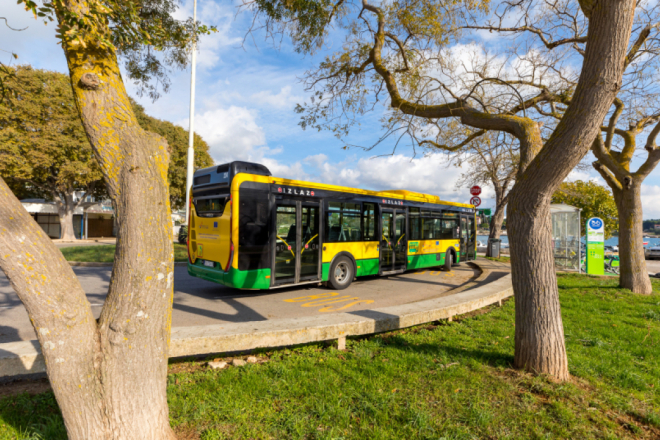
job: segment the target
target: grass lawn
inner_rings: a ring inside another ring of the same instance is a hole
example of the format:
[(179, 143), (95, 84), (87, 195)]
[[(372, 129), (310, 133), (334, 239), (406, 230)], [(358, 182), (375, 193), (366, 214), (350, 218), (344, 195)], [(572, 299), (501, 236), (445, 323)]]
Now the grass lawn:
[[(102, 262), (109, 263), (114, 261), (115, 245), (95, 245), (91, 246), (79, 246), (62, 248), (61, 251), (67, 261), (88, 262)], [(187, 261), (187, 251), (186, 246), (178, 243), (174, 243), (174, 254), (176, 262), (183, 262)]]
[(510, 257), (508, 256), (502, 256), (501, 254), (501, 256), (497, 258), (491, 257), (483, 257), (485, 258), (494, 261), (505, 263), (510, 263)]
[[(506, 302), (502, 308), (493, 307), (451, 323), (441, 322), (375, 336), (347, 341), (347, 352), (340, 352), (322, 343), (294, 349), (261, 352), (257, 355), (267, 362), (222, 370), (210, 370), (200, 362), (172, 363), (168, 383), (171, 423), (183, 439), (437, 439), (580, 439), (660, 438), (660, 284), (654, 280), (654, 295), (638, 296), (616, 287), (616, 280), (561, 273), (558, 277), (572, 382), (562, 384), (512, 370), (514, 342), (514, 300)], [(0, 439), (23, 438), (65, 439), (62, 423), (51, 392), (35, 396), (25, 394), (0, 400)]]

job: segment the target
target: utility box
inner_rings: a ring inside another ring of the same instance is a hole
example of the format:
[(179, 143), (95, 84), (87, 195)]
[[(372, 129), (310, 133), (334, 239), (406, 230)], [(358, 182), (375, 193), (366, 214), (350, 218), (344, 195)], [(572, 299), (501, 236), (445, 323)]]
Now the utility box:
[(500, 256), (500, 246), (501, 240), (499, 239), (490, 239), (489, 237), (488, 244), (488, 245), (490, 249), (490, 253), (492, 258), (499, 258)]

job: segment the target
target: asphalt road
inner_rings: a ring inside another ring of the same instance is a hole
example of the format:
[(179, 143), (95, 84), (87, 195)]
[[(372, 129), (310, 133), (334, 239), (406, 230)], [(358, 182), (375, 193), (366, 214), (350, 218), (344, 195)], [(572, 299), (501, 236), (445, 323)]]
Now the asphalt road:
[[(358, 278), (347, 290), (335, 291), (314, 285), (265, 291), (241, 291), (189, 276), (185, 266), (176, 266), (174, 273), (174, 288), (173, 327), (180, 327), (240, 322), (245, 322), (318, 315), (348, 311), (353, 311), (404, 304), (451, 294), (451, 290), (471, 285), (480, 272), (463, 263), (450, 272), (435, 270), (417, 271), (395, 276)], [(4, 275), (0, 272), (0, 343), (37, 339), (23, 306)], [(100, 314), (108, 287), (111, 271), (110, 267), (73, 267), (86, 293), (96, 317)], [(503, 276), (493, 273), (488, 278)]]

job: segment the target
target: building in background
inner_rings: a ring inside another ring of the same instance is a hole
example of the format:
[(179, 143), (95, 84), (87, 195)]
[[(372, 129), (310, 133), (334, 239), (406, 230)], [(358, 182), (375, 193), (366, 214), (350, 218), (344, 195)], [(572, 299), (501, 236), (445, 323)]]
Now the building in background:
[[(114, 220), (114, 212), (110, 200), (97, 201), (89, 195), (86, 200), (74, 211), (73, 224), (76, 238), (81, 239), (104, 238), (116, 237), (116, 226)], [(21, 199), (23, 206), (50, 238), (58, 240), (61, 236), (61, 227), (56, 204), (42, 199)], [(181, 224), (185, 223), (185, 211), (172, 211), (173, 235), (176, 239)]]
[[(116, 233), (114, 225), (114, 211), (109, 201), (95, 201), (91, 196), (74, 211), (73, 224), (75, 236), (80, 239), (105, 237), (103, 238), (115, 237)], [(42, 199), (25, 199), (20, 201), (26, 210), (42, 228), (50, 238), (57, 239), (61, 238), (61, 227), (56, 204)]]

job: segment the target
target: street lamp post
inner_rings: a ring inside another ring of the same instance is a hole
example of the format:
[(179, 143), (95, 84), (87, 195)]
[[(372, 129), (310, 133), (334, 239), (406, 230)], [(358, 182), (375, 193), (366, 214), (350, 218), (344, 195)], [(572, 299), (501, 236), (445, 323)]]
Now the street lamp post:
[[(188, 222), (189, 217), (190, 191), (192, 184), (194, 169), (194, 119), (195, 97), (196, 60), (196, 35), (194, 35), (192, 50), (191, 88), (190, 89), (190, 106), (189, 129), (189, 144), (187, 152), (187, 164), (186, 187), (186, 222)], [(193, 20), (196, 25), (197, 0), (194, 0)]]

